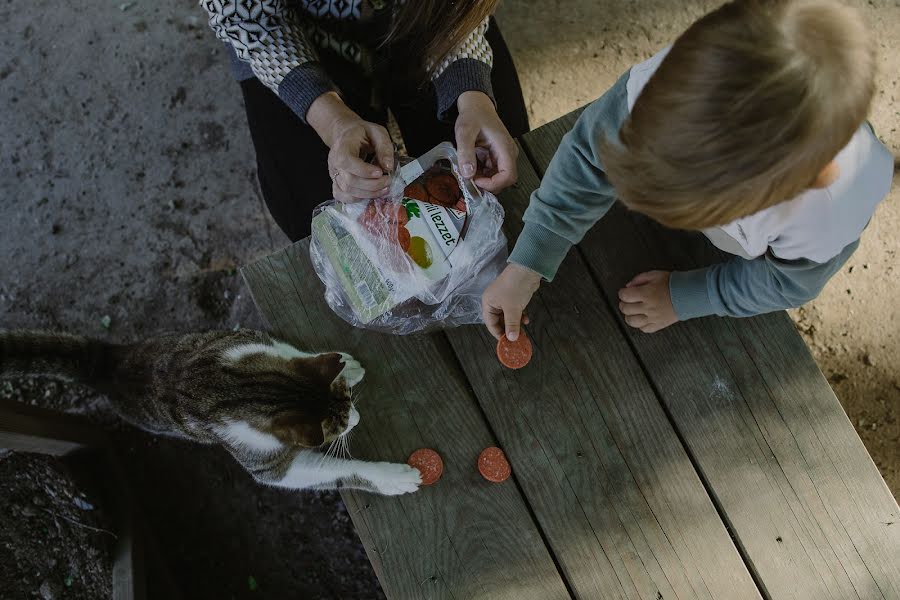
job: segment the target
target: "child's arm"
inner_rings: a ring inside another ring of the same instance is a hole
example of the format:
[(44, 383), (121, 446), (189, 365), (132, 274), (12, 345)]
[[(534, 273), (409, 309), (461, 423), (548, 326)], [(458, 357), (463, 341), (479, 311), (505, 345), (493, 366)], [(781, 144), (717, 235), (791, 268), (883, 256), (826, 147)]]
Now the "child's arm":
[(670, 277), (670, 290), (673, 307), (679, 321), (712, 314), (723, 316), (744, 317), (797, 307), (817, 297), (826, 283), (846, 262), (859, 245), (859, 239), (847, 246), (837, 255), (822, 264), (808, 259), (781, 260), (771, 252), (752, 260), (736, 258), (710, 267), (684, 272), (673, 272)]
[(637, 275), (619, 293), (619, 307), (627, 324), (648, 333), (656, 332), (676, 322), (714, 314), (722, 316), (746, 317), (799, 306), (815, 298), (827, 282), (847, 261), (860, 243), (856, 240), (847, 246), (836, 256), (822, 263), (807, 259), (781, 260), (770, 251), (765, 255), (752, 260), (736, 258), (709, 267), (683, 272), (653, 271)]
[(505, 334), (511, 341), (517, 339), (525, 308), (543, 279), (552, 280), (567, 253), (609, 209), (615, 200), (613, 188), (607, 180), (599, 159), (599, 146), (604, 137), (617, 141), (620, 128), (628, 115), (626, 75), (599, 99), (586, 108), (571, 131), (565, 135), (524, 215), (524, 227), (510, 256), (508, 268), (485, 290), (482, 300), (483, 318), (490, 332), (498, 338)]
[(535, 271), (548, 281), (552, 280), (570, 248), (579, 242), (587, 232), (609, 209), (615, 201), (615, 192), (606, 177), (599, 156), (600, 145), (604, 137), (617, 142), (619, 130), (629, 114), (627, 102), (627, 73), (600, 98), (586, 108), (571, 131), (565, 135), (543, 177), (539, 188), (532, 194), (529, 206), (524, 215), (524, 227), (511, 254), (509, 261)]

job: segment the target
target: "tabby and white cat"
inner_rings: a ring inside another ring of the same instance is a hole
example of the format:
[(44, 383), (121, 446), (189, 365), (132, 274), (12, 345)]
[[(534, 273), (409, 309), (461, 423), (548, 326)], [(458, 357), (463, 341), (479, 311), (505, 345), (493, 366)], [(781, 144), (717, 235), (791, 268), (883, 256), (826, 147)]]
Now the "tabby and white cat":
[(352, 400), (352, 390), (364, 377), (364, 368), (349, 355), (337, 352), (309, 354), (255, 331), (243, 331), (161, 335), (136, 344), (120, 345), (66, 334), (20, 331), (0, 331), (0, 376), (47, 375), (85, 383), (108, 397), (115, 411), (126, 420), (149, 431), (187, 438), (201, 443), (222, 445), (261, 483), (292, 489), (323, 489), (354, 488), (387, 495), (415, 492), (421, 481), (419, 471), (405, 464), (354, 460), (329, 456), (328, 449), (345, 443), (344, 436), (360, 421)]

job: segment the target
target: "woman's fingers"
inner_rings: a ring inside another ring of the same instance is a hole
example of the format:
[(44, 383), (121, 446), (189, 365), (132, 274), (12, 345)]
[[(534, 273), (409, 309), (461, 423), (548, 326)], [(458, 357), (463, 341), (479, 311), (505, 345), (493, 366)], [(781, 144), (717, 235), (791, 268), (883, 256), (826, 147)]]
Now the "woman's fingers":
[(344, 147), (338, 148), (332, 148), (329, 158), (329, 166), (332, 172), (343, 173), (362, 179), (376, 179), (386, 177), (383, 171), (379, 166), (368, 163), (358, 157), (359, 149), (353, 150)]
[(390, 186), (390, 179), (387, 175), (376, 178), (363, 178), (353, 175), (348, 171), (338, 170), (333, 180), (343, 191), (350, 193), (358, 193), (361, 195), (369, 194), (369, 198), (380, 191)]
[(497, 144), (498, 149), (492, 152), (492, 157), (496, 165), (496, 171), (489, 177), (479, 177), (474, 180), (475, 184), (482, 188), (495, 193), (500, 191), (514, 184), (517, 180), (517, 168), (516, 157), (518, 153), (518, 147), (501, 142)]
[(458, 121), (456, 125), (455, 130), (457, 153), (461, 173), (463, 177), (470, 178), (476, 174), (477, 163), (476, 159), (475, 144), (479, 134), (479, 128), (473, 124)]
[(337, 192), (334, 198), (343, 201), (351, 201), (382, 196), (386, 194), (390, 184), (390, 177), (386, 176), (381, 167), (367, 163), (358, 157), (362, 147), (361, 143), (354, 143), (348, 137), (341, 144), (334, 146), (329, 154), (328, 169)]
[(346, 193), (337, 186), (337, 184), (333, 184), (332, 191), (333, 198), (338, 201), (344, 203), (352, 203), (361, 200), (361, 199)]
[(389, 172), (393, 171), (394, 165), (394, 150), (393, 143), (386, 129), (383, 127), (374, 123), (366, 122), (366, 131), (370, 145), (374, 150), (378, 162), (385, 172)]

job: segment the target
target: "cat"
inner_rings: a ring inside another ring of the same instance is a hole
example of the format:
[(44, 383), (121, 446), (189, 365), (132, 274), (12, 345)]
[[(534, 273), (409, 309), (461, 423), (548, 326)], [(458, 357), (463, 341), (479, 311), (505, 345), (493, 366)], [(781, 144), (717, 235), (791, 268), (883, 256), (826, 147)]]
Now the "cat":
[(43, 375), (84, 383), (108, 397), (114, 410), (125, 420), (148, 431), (224, 446), (258, 482), (288, 489), (357, 489), (385, 495), (397, 495), (416, 491), (422, 481), (419, 471), (405, 464), (346, 459), (331, 455), (331, 450), (346, 448), (346, 436), (360, 418), (352, 400), (352, 391), (366, 373), (360, 364), (345, 352), (307, 353), (253, 330), (160, 335), (135, 344), (119, 345), (78, 336), (58, 333), (0, 330), (0, 376)]

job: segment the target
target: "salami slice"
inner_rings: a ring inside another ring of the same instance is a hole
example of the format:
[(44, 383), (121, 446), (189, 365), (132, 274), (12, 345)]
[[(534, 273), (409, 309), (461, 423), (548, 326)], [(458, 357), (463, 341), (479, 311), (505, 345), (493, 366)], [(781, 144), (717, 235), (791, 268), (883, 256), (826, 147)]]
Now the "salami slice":
[(413, 183), (406, 186), (404, 190), (404, 196), (408, 198), (425, 202), (429, 202), (429, 196), (424, 186), (420, 183)]
[(478, 469), (482, 476), (489, 481), (496, 483), (502, 482), (509, 478), (511, 474), (511, 467), (502, 450), (496, 447), (490, 447), (484, 449), (478, 457)]
[(411, 235), (409, 231), (403, 224), (398, 224), (398, 235), (397, 239), (400, 246), (404, 252), (408, 252), (410, 248), (411, 244)]
[(422, 477), (422, 485), (432, 485), (440, 479), (443, 471), (443, 462), (441, 457), (436, 451), (426, 448), (421, 448), (412, 453), (408, 459), (407, 464), (419, 470)]
[(454, 206), (461, 197), (459, 186), (453, 175), (443, 173), (429, 178), (426, 182), (425, 187), (433, 202), (448, 207)]
[(505, 335), (500, 338), (497, 345), (497, 355), (500, 362), (506, 367), (512, 369), (518, 369), (527, 365), (532, 358), (533, 350), (532, 343), (523, 330), (516, 341), (510, 341)]

